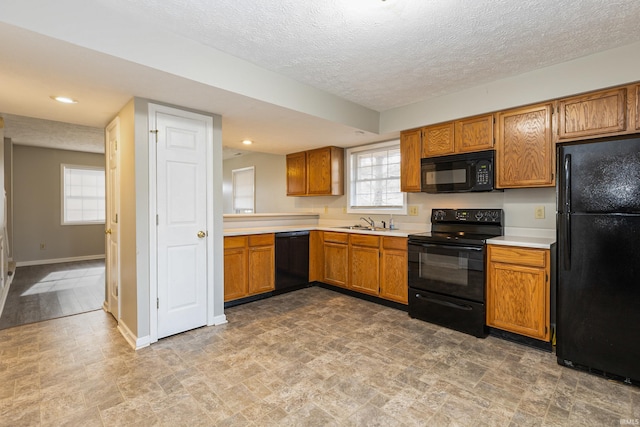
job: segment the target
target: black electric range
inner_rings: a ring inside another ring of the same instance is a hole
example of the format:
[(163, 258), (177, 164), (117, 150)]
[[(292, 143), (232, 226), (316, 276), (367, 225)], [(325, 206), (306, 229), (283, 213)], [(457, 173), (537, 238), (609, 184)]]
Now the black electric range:
[(408, 310), (410, 316), (464, 332), (479, 337), (485, 337), (488, 332), (485, 321), (485, 246), (486, 240), (503, 234), (503, 211), (499, 209), (433, 209), (431, 217), (432, 231), (409, 235), (408, 244), (409, 301)]

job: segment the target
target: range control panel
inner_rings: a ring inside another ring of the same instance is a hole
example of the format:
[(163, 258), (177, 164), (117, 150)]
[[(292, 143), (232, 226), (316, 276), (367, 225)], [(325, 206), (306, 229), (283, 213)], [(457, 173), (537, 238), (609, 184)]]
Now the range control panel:
[(502, 209), (432, 209), (431, 221), (432, 223), (443, 222), (466, 222), (485, 223), (502, 224), (503, 218), (503, 213)]

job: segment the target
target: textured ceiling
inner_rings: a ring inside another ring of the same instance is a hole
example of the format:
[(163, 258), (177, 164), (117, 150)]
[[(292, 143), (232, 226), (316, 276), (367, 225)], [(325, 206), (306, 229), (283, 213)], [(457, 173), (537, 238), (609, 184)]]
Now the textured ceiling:
[[(400, 127), (383, 125), (383, 118), (406, 114), (409, 109), (397, 108), (425, 100), (441, 109), (442, 99), (472, 88), (486, 90), (491, 83), (622, 46), (629, 47), (640, 40), (640, 0), (282, 0), (278, 2), (255, 0), (71, 0), (56, 3), (42, 0), (3, 0), (0, 16), (0, 113), (7, 117), (5, 135), (18, 143), (61, 145), (65, 148), (96, 149), (82, 126), (94, 127), (93, 136), (98, 139), (104, 127), (133, 96), (219, 114), (223, 117), (223, 144), (234, 150), (246, 148), (239, 142), (246, 137), (258, 142), (248, 149), (281, 154), (331, 144), (345, 147), (396, 138)], [(450, 112), (434, 118), (417, 107), (402, 129), (459, 117)], [(43, 137), (48, 129), (63, 129), (48, 122), (39, 126), (22, 116), (80, 125), (72, 131), (62, 130), (66, 138)], [(579, 81), (573, 89), (551, 91), (553, 96), (598, 88), (574, 73), (560, 83)], [(463, 106), (457, 97), (455, 114), (484, 112), (465, 96)], [(70, 94), (82, 101), (74, 106), (55, 104), (49, 95)], [(611, 77), (612, 84), (637, 80), (634, 66), (623, 77)], [(516, 106), (495, 101), (492, 109)], [(63, 21), (73, 15), (74, 22)]]
[(371, 0), (282, 0), (275, 2), (248, 0), (100, 0), (110, 7), (163, 27), (184, 36), (375, 110), (382, 111), (551, 65), (640, 40), (640, 0)]

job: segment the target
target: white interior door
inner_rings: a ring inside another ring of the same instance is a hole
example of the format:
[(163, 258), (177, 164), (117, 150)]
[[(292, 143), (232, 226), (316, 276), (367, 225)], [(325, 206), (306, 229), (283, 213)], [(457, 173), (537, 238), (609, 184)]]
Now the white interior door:
[(120, 130), (118, 117), (106, 128), (106, 152), (107, 150), (106, 163), (107, 178), (106, 201), (107, 210), (106, 217), (106, 260), (105, 265), (107, 288), (107, 305), (109, 311), (117, 321), (119, 318), (119, 297), (120, 275), (119, 240), (119, 216), (120, 194), (120, 182), (119, 173), (120, 169), (119, 142)]
[(207, 178), (206, 172), (207, 136), (206, 122), (187, 112), (172, 114), (155, 111), (157, 145), (156, 149), (157, 235), (157, 308), (158, 312), (157, 335), (161, 338), (205, 325), (207, 317)]

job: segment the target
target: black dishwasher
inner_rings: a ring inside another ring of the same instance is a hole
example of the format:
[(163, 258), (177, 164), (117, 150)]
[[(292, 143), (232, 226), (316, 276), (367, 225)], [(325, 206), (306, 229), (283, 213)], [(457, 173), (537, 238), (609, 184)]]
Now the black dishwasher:
[(275, 279), (275, 289), (274, 294), (282, 293), (298, 289), (309, 286), (309, 231), (295, 231), (291, 232), (283, 232), (275, 234), (275, 262), (276, 266)]

